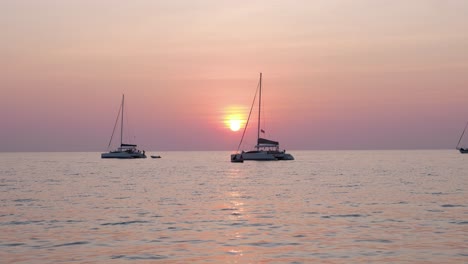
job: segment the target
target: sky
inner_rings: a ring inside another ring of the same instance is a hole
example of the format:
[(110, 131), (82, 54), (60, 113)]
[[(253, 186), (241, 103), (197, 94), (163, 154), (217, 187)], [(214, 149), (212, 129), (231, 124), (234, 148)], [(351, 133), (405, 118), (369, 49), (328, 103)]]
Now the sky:
[[(468, 0), (327, 0), (241, 1), (213, 0), (187, 1), (127, 0), (0, 0), (0, 151), (106, 151), (123, 94), (125, 94), (125, 142), (138, 144), (143, 149), (152, 151), (177, 150), (237, 150), (243, 129), (232, 131), (227, 120), (235, 116), (244, 125), (258, 84), (259, 72), (263, 72), (262, 116), (263, 136), (280, 142), (282, 148), (289, 150), (382, 149), (454, 149), (468, 118)], [(257, 108), (255, 108), (247, 130), (244, 149), (251, 149), (255, 142)], [(462, 144), (468, 145), (468, 136)]]

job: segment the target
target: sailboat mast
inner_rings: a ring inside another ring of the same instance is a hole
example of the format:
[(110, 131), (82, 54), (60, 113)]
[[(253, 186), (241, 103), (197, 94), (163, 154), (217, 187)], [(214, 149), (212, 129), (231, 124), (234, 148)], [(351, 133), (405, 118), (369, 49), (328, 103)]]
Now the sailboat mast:
[(122, 96), (122, 106), (121, 121), (121, 129), (120, 144), (122, 147), (123, 139), (123, 128), (124, 112), (124, 93)]
[(261, 124), (260, 125), (261, 116), (261, 104), (262, 86), (262, 73), (260, 72), (259, 90), (259, 104), (258, 121), (257, 139), (257, 150), (259, 147), (259, 143)]

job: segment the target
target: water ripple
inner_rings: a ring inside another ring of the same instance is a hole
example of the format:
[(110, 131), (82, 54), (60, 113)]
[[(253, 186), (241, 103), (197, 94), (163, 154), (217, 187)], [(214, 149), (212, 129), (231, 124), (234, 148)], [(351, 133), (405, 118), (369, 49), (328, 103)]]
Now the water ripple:
[(393, 243), (393, 241), (385, 239), (363, 239), (359, 240), (353, 240), (356, 242), (360, 242), (377, 243)]
[(14, 202), (32, 202), (39, 201), (38, 199), (26, 198), (24, 199), (18, 199), (12, 201)]
[(468, 221), (462, 221), (460, 222), (451, 222), (451, 223), (460, 225), (464, 225), (468, 224)]
[(453, 204), (443, 204), (445, 205), (441, 205), (441, 207), (451, 208), (454, 207), (467, 207), (463, 205)]
[(159, 255), (144, 254), (140, 255), (135, 255), (131, 256), (127, 255), (117, 255), (111, 256), (112, 259), (116, 259), (135, 260), (155, 260), (166, 259), (167, 257), (168, 256)]
[(138, 223), (149, 223), (149, 221), (134, 220), (132, 221), (117, 222), (109, 223), (104, 223), (100, 225), (107, 226), (122, 225), (126, 225)]
[(330, 215), (322, 216), (322, 218), (349, 218), (366, 217), (366, 215), (356, 214), (345, 214), (341, 215)]
[(67, 243), (55, 245), (52, 247), (58, 247), (71, 246), (80, 245), (89, 244), (89, 242), (85, 241), (79, 241), (75, 242)]
[(23, 243), (7, 243), (9, 244), (4, 244), (0, 245), (0, 246), (9, 247), (13, 247), (26, 245)]
[(31, 221), (13, 221), (4, 223), (0, 223), (0, 225), (26, 225), (31, 224), (42, 223), (46, 221), (40, 220), (33, 220)]

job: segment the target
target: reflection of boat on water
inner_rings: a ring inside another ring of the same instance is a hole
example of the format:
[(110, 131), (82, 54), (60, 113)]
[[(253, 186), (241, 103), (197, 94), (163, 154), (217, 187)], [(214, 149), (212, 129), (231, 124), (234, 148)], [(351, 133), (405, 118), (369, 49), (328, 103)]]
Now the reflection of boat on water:
[(121, 118), (120, 145), (116, 150), (111, 151), (107, 153), (102, 153), (100, 158), (112, 158), (125, 159), (142, 158), (146, 158), (145, 151), (137, 150), (137, 145), (133, 144), (125, 144), (122, 142), (123, 138), (123, 122), (124, 116), (123, 118), (124, 112), (124, 95), (122, 95), (122, 101), (121, 105), (114, 128), (108, 147), (109, 148), (114, 134), (119, 116), (119, 114)]
[(260, 137), (260, 133), (264, 133), (264, 131), (261, 127), (261, 106), (262, 84), (262, 73), (260, 73), (260, 77), (257, 91), (255, 95), (252, 105), (241, 140), (240, 145), (239, 143), (238, 152), (242, 143), (250, 118), (255, 102), (256, 97), (258, 92), (259, 95), (258, 112), (257, 143), (254, 150), (247, 151), (243, 151), (240, 153), (231, 154), (231, 162), (242, 162), (245, 160), (256, 160), (260, 161), (275, 160), (294, 160), (293, 156), (284, 150), (280, 150), (279, 146), (279, 142), (263, 138)]
[(468, 148), (465, 148), (459, 147), (461, 141), (463, 137), (468, 126), (468, 123), (467, 123), (463, 131), (457, 144), (456, 149), (460, 151), (460, 153), (465, 154), (467, 154), (468, 152)]

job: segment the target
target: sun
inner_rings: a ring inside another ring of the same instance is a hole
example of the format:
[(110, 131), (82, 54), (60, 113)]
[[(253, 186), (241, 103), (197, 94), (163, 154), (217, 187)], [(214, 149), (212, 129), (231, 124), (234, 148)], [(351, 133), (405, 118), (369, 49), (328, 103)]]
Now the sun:
[(236, 106), (230, 105), (232, 106), (225, 107), (222, 111), (223, 115), (222, 116), (222, 120), (226, 128), (232, 131), (232, 132), (236, 132), (242, 129), (243, 129), (246, 124), (246, 111), (247, 113), (246, 107), (242, 106)]
[(238, 119), (230, 119), (229, 122), (229, 127), (232, 131), (236, 132), (234, 131), (238, 131), (240, 130), (242, 121)]

